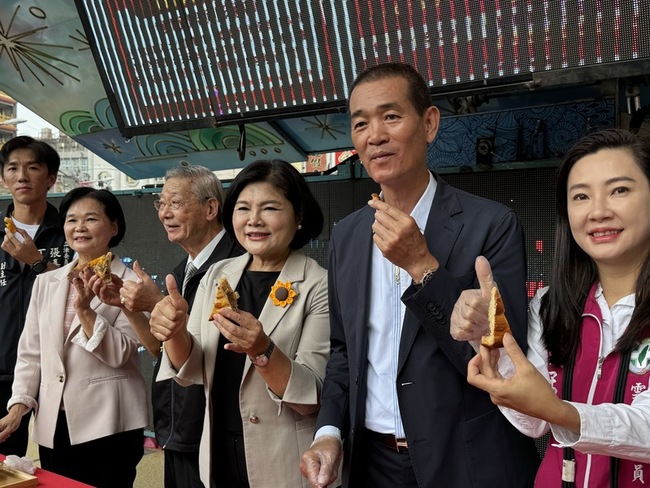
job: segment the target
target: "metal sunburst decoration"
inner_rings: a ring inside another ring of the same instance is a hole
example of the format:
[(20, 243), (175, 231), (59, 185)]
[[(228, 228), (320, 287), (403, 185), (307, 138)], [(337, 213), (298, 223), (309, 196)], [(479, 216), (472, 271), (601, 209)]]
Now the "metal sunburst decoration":
[[(28, 71), (42, 86), (46, 86), (41, 76), (46, 75), (62, 85), (64, 84), (60, 77), (61, 73), (77, 81), (81, 81), (70, 72), (63, 69), (58, 63), (76, 69), (78, 66), (50, 53), (52, 49), (65, 50), (74, 49), (69, 46), (35, 42), (27, 40), (33, 35), (48, 28), (45, 24), (40, 27), (31, 28), (21, 32), (11, 33), (14, 22), (19, 13), (21, 6), (17, 5), (8, 23), (4, 22), (0, 17), (0, 60), (5, 53), (23, 82)], [(29, 15), (44, 22), (47, 16), (44, 10), (38, 7), (33, 6), (28, 8)]]
[(321, 139), (325, 139), (325, 133), (329, 134), (335, 141), (337, 138), (335, 133), (342, 135), (346, 135), (346, 132), (336, 128), (343, 126), (343, 122), (330, 124), (328, 120), (328, 115), (325, 115), (322, 120), (317, 116), (312, 117), (315, 120), (305, 119), (300, 119), (304, 122), (313, 126), (314, 127), (306, 127), (305, 130), (321, 130)]

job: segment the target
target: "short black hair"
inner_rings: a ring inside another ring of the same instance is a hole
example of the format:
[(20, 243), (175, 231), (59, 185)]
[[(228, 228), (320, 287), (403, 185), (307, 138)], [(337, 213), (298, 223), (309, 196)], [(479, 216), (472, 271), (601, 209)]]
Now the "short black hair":
[(57, 176), (60, 165), (60, 157), (56, 150), (46, 142), (35, 139), (29, 136), (18, 136), (11, 139), (0, 148), (0, 170), (4, 170), (4, 166), (8, 161), (9, 155), (14, 151), (20, 149), (28, 149), (33, 152), (38, 162), (47, 166), (48, 170), (48, 174)]
[(403, 63), (391, 62), (373, 66), (365, 70), (358, 75), (350, 87), (348, 99), (348, 112), (349, 110), (349, 99), (354, 89), (359, 85), (366, 82), (372, 82), (395, 77), (402, 78), (406, 80), (408, 84), (408, 91), (410, 100), (417, 113), (422, 116), (432, 104), (430, 91), (426, 82), (416, 69), (410, 65)]
[(126, 222), (123, 210), (116, 196), (108, 190), (101, 189), (96, 189), (89, 187), (80, 187), (69, 191), (63, 198), (59, 207), (59, 218), (63, 227), (69, 209), (72, 204), (84, 198), (89, 198), (93, 199), (102, 205), (104, 212), (111, 222), (117, 223), (118, 229), (117, 234), (110, 239), (109, 244), (109, 249), (117, 246), (122, 240), (126, 231)]
[(267, 182), (276, 187), (291, 204), (297, 219), (301, 226), (296, 232), (293, 239), (289, 245), (290, 249), (300, 249), (311, 240), (319, 236), (325, 223), (322, 211), (305, 180), (298, 170), (289, 163), (283, 160), (275, 159), (273, 160), (257, 160), (245, 167), (235, 178), (228, 189), (224, 205), (224, 227), (229, 234), (235, 235), (232, 221), (235, 205), (240, 194), (246, 186), (254, 183)]

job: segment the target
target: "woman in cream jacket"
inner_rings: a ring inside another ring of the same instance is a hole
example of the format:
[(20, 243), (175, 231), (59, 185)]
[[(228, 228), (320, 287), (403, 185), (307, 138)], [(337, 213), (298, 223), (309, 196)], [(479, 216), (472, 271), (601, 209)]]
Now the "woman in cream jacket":
[[(253, 162), (237, 176), (230, 187), (224, 206), (224, 225), (248, 252), (242, 256), (214, 264), (202, 280), (188, 321), (185, 303), (172, 280), (166, 280), (170, 293), (152, 312), (151, 325), (153, 334), (165, 342), (159, 379), (174, 377), (181, 384), (204, 383), (207, 403), (200, 453), (201, 478), (206, 487), (297, 487), (308, 486), (298, 470), (300, 455), (311, 443), (329, 349), (329, 328), (326, 271), (315, 262), (298, 252), (310, 239), (320, 235), (324, 216), (301, 175), (288, 163), (276, 160)], [(217, 285), (223, 277), (240, 294), (238, 311), (227, 308), (211, 316)]]
[[(146, 315), (127, 312), (120, 307), (103, 303), (95, 295), (102, 287), (100, 280), (87, 267), (69, 280), (68, 276), (79, 261), (85, 263), (105, 254), (123, 238), (125, 229), (124, 215), (117, 199), (109, 191), (78, 187), (66, 195), (60, 207), (67, 242), (80, 258), (62, 268), (39, 275), (35, 282), (23, 332), (20, 339), (12, 393), (8, 406), (9, 414), (0, 421), (0, 443), (18, 426), (21, 417), (33, 409), (35, 414), (32, 438), (39, 446), (40, 461), (43, 468), (97, 487), (131, 487), (136, 475), (136, 467), (143, 454), (143, 429), (148, 419), (145, 381), (139, 370), (137, 339), (129, 320), (147, 320)], [(115, 257), (110, 264), (114, 279), (137, 279), (134, 273)]]

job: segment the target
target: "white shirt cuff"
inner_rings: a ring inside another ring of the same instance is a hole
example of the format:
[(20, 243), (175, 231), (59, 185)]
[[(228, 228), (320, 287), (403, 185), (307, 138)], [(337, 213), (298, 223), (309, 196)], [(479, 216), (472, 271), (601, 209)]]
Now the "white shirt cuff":
[(83, 327), (80, 328), (77, 334), (73, 337), (72, 342), (77, 345), (82, 347), (89, 352), (91, 352), (98, 347), (106, 333), (108, 325), (104, 319), (99, 316), (98, 315), (93, 328), (93, 335), (88, 339), (84, 331)]
[(322, 427), (315, 433), (314, 440), (312, 443), (312, 445), (322, 438), (325, 437), (334, 437), (338, 439), (342, 443), (341, 433), (340, 429), (334, 426), (326, 425)]

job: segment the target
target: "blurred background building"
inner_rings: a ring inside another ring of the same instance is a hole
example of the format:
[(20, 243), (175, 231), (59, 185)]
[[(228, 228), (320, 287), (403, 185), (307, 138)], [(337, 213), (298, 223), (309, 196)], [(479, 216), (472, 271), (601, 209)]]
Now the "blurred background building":
[(0, 147), (8, 140), (15, 136), (17, 132), (17, 124), (21, 122), (21, 120), (17, 118), (17, 105), (16, 101), (0, 90)]

